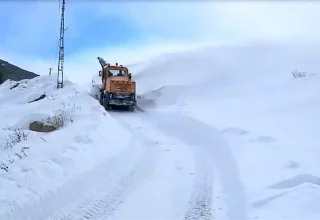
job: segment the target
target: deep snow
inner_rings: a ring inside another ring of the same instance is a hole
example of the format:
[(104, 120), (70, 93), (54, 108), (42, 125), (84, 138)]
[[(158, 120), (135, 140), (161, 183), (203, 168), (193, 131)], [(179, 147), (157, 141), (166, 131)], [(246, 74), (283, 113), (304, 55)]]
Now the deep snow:
[[(15, 127), (22, 131), (29, 129), (29, 123), (35, 120), (44, 120), (59, 110), (65, 115), (66, 120), (73, 120), (67, 126), (57, 131), (45, 134), (30, 132), (27, 140), (23, 140), (9, 149), (0, 148), (0, 161), (8, 166), (8, 173), (1, 169), (0, 176), (0, 201), (1, 205), (0, 216), (6, 219), (9, 213), (19, 214), (16, 208), (44, 200), (48, 193), (61, 190), (66, 184), (71, 182), (106, 159), (118, 154), (128, 147), (132, 135), (121, 127), (110, 115), (106, 114), (104, 109), (86, 92), (67, 80), (63, 89), (57, 91), (54, 77), (42, 76), (33, 79), (20, 81), (16, 88), (10, 89), (16, 82), (6, 81), (0, 88), (0, 103), (1, 127), (0, 134), (2, 138), (1, 144), (6, 143), (10, 138), (13, 132), (4, 128)], [(22, 147), (27, 147), (26, 154), (21, 160), (15, 153), (21, 154)], [(46, 98), (32, 103), (27, 103), (43, 94), (46, 94)], [(126, 138), (118, 139), (119, 131)], [(15, 160), (10, 164), (9, 160)]]
[[(7, 81), (0, 88), (0, 120), (2, 128), (19, 127), (26, 130), (31, 121), (44, 119), (55, 114), (55, 110), (62, 110), (72, 122), (60, 130), (46, 134), (31, 132), (28, 138), (8, 149), (0, 149), (0, 160), (8, 165), (8, 173), (0, 169), (0, 219), (25, 219), (29, 218), (58, 219), (83, 219), (87, 218), (104, 219), (108, 217), (115, 219), (195, 219), (202, 218), (232, 219), (320, 219), (320, 212), (318, 208), (320, 178), (318, 154), (320, 124), (318, 113), (320, 109), (318, 64), (317, 49), (312, 47), (296, 47), (273, 45), (246, 45), (235, 47), (204, 48), (180, 53), (166, 54), (131, 67), (131, 71), (137, 82), (139, 107), (143, 110), (132, 113), (106, 112), (94, 98), (98, 87), (84, 88), (67, 81), (63, 90), (55, 90), (55, 77), (43, 76), (30, 80), (23, 80), (16, 88), (10, 89), (15, 83)], [(297, 68), (308, 73), (305, 78), (294, 78), (291, 73)], [(5, 129), (0, 131), (1, 143), (5, 143), (12, 131)], [(46, 99), (31, 103), (27, 103), (45, 93)], [(100, 80), (96, 75), (93, 80), (97, 84)], [(25, 148), (26, 157), (20, 152)], [(19, 159), (14, 153), (24, 156)]]
[[(155, 117), (161, 118), (153, 111), (189, 116), (200, 123), (209, 125), (206, 130), (212, 129), (212, 136), (217, 131), (227, 144), (235, 158), (240, 180), (243, 185), (247, 202), (247, 207), (250, 218), (267, 219), (318, 219), (320, 215), (314, 204), (318, 203), (320, 199), (320, 191), (318, 177), (320, 177), (319, 164), (320, 122), (319, 114), (320, 108), (320, 83), (317, 60), (319, 56), (315, 54), (316, 48), (308, 47), (293, 47), (265, 45), (248, 45), (236, 47), (209, 48), (181, 54), (172, 54), (161, 58), (155, 65), (150, 61), (147, 68), (138, 72), (137, 79), (141, 94), (141, 107), (153, 113)], [(179, 123), (176, 117), (172, 117), (171, 126), (183, 128), (187, 127), (182, 118)], [(294, 78), (291, 72), (296, 69), (307, 73), (305, 78)], [(290, 182), (282, 187), (271, 187), (284, 181)], [(204, 130), (199, 129), (194, 135), (200, 137)], [(211, 141), (211, 148), (215, 147)]]

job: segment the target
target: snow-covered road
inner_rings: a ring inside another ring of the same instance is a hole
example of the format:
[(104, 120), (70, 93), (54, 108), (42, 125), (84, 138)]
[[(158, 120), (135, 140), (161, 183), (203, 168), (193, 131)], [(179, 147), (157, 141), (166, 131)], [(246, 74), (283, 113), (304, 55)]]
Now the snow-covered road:
[[(115, 156), (98, 165), (74, 181), (67, 184), (59, 190), (44, 197), (41, 202), (44, 206), (39, 203), (31, 204), (18, 210), (11, 215), (9, 219), (145, 219), (246, 219), (245, 200), (239, 179), (237, 175), (237, 169), (228, 147), (217, 138), (213, 129), (199, 122), (183, 116), (138, 111), (131, 113), (114, 111), (109, 114), (134, 136), (131, 146)], [(197, 136), (190, 135), (197, 131)], [(223, 154), (223, 160), (218, 159)]]
[[(127, 197), (127, 200), (120, 202), (123, 203), (110, 219), (173, 219), (214, 219), (217, 217), (223, 217), (223, 219), (233, 219), (246, 220), (245, 203), (237, 173), (236, 167), (231, 154), (228, 150), (226, 145), (213, 135), (214, 131), (201, 123), (182, 116), (175, 115), (151, 114), (147, 114), (141, 112), (130, 114), (124, 114), (115, 112), (111, 114), (121, 123), (132, 132), (149, 151), (149, 164), (144, 165), (152, 168), (154, 163), (158, 160), (157, 166), (147, 180), (143, 181), (132, 194)], [(160, 153), (158, 158), (155, 154), (150, 152), (154, 147)], [(221, 160), (214, 160), (220, 157), (225, 159)], [(195, 132), (202, 135), (194, 136)], [(211, 146), (211, 144), (217, 144), (217, 146)], [(223, 181), (224, 187), (220, 186)], [(100, 219), (106, 219), (106, 216)], [(224, 157), (221, 156), (223, 152)]]
[[(74, 113), (75, 122), (61, 130), (50, 134), (43, 135), (43, 139), (37, 138), (39, 134), (34, 134), (35, 141), (28, 158), (38, 157), (34, 164), (22, 164), (22, 174), (13, 164), (7, 175), (2, 173), (4, 187), (10, 186), (11, 191), (6, 194), (0, 194), (4, 199), (6, 206), (0, 213), (0, 219), (147, 219), (209, 219), (216, 218), (229, 219), (245, 219), (245, 202), (234, 159), (226, 144), (220, 141), (215, 130), (199, 121), (193, 120), (179, 114), (171, 115), (153, 111), (117, 112), (105, 112), (98, 102), (70, 83), (67, 88), (70, 94), (77, 94), (73, 99), (74, 105), (81, 105), (81, 109)], [(48, 77), (28, 81), (18, 86), (14, 91), (3, 85), (2, 89), (10, 95), (16, 95), (15, 93), (33, 90), (40, 94), (39, 87), (46, 83), (50, 85), (52, 79)], [(6, 118), (8, 125), (18, 124), (28, 129), (28, 122), (36, 116), (43, 116), (37, 112), (30, 116), (18, 118)], [(10, 99), (12, 106), (20, 104), (20, 108), (34, 108), (38, 105), (26, 105), (26, 97), (18, 96), (22, 100)], [(44, 150), (43, 143), (52, 143), (51, 153), (47, 150), (41, 152), (48, 154), (49, 160), (41, 159), (40, 150)], [(33, 174), (41, 175), (40, 171), (44, 173), (49, 181), (41, 180), (36, 181)], [(52, 100), (46, 99), (36, 104), (47, 106), (53, 105)], [(68, 149), (72, 150), (79, 149), (79, 154), (70, 156)], [(45, 87), (48, 94), (56, 95), (52, 87)], [(50, 108), (36, 108), (44, 111), (50, 110)], [(34, 198), (24, 196), (31, 192)], [(22, 192), (16, 192), (16, 185)], [(53, 135), (61, 135), (61, 140)], [(38, 191), (38, 185), (42, 187), (42, 191)], [(220, 156), (225, 159), (219, 161)], [(79, 171), (72, 174), (72, 170)]]

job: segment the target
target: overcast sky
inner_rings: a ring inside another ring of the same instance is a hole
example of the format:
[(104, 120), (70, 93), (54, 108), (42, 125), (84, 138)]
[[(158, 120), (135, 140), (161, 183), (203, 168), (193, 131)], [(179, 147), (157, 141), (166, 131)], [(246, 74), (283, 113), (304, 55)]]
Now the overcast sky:
[[(65, 33), (65, 72), (72, 80), (82, 79), (92, 75), (99, 70), (100, 66), (96, 58), (100, 55), (110, 62), (128, 63), (137, 62), (153, 55), (165, 52), (208, 45), (235, 45), (253, 42), (276, 42), (281, 44), (297, 42), (301, 43), (320, 44), (320, 4), (315, 1), (283, 1), (277, 2), (255, 1), (165, 1), (161, 3), (156, 1), (131, 1), (76, 1), (67, 1), (65, 20), (65, 24), (68, 28)], [(49, 66), (57, 70), (58, 45), (60, 18), (59, 1), (0, 1), (1, 12), (0, 16), (1, 36), (0, 58), (41, 74), (47, 74)]]

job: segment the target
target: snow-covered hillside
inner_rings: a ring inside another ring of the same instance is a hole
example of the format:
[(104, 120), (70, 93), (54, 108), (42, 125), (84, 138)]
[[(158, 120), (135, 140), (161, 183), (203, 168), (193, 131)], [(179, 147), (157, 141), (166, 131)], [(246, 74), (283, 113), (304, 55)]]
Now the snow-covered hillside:
[[(55, 89), (55, 77), (45, 76), (19, 82), (6, 82), (0, 86), (0, 147), (0, 160), (2, 168), (0, 175), (0, 219), (220, 219), (320, 219), (320, 212), (317, 206), (320, 200), (320, 176), (318, 159), (320, 138), (320, 120), (318, 114), (320, 110), (320, 81), (317, 48), (262, 45), (245, 45), (237, 47), (215, 47), (162, 55), (130, 67), (130, 71), (137, 82), (139, 108), (134, 112), (105, 111), (94, 98), (94, 87), (84, 88), (67, 81), (64, 89)], [(44, 121), (48, 124), (61, 125), (60, 121), (67, 122), (51, 133), (30, 132), (30, 123), (34, 121)], [(302, 77), (294, 77), (291, 72), (295, 70), (307, 73)], [(46, 98), (31, 102), (44, 94)], [(21, 138), (17, 140), (17, 131)]]
[[(229, 170), (229, 175), (239, 175), (246, 196), (248, 213), (250, 218), (266, 219), (320, 219), (320, 212), (315, 206), (320, 200), (320, 173), (319, 168), (320, 120), (319, 116), (320, 108), (320, 83), (318, 57), (315, 52), (317, 48), (305, 47), (261, 46), (251, 46), (210, 48), (179, 54), (175, 54), (159, 57), (158, 62), (150, 62), (148, 67), (138, 72), (137, 79), (141, 94), (140, 106), (151, 112), (162, 124), (166, 123), (167, 128), (178, 129), (184, 128), (184, 139), (187, 133), (200, 137), (209, 130), (213, 136), (217, 135), (225, 141), (233, 155), (233, 159), (236, 164), (233, 171)], [(170, 115), (162, 116), (158, 112), (169, 112), (175, 115), (182, 115), (192, 117), (193, 123), (188, 123), (185, 118), (171, 117), (170, 121), (165, 120)], [(291, 73), (296, 70), (306, 73), (306, 77), (296, 78)], [(215, 142), (206, 142), (208, 148), (215, 148)], [(212, 155), (212, 160), (217, 160), (216, 156), (224, 160), (222, 155)]]
[[(66, 80), (64, 89), (56, 90), (56, 77), (43, 76), (28, 80), (24, 80), (19, 82), (7, 81), (0, 86), (0, 120), (1, 124), (0, 137), (0, 167), (0, 202), (1, 206), (0, 213), (1, 219), (8, 219), (8, 214), (13, 213), (12, 218), (22, 218), (18, 215), (27, 212), (32, 216), (33, 211), (40, 208), (33, 204), (54, 200), (51, 194), (63, 191), (73, 194), (77, 193), (74, 189), (74, 184), (78, 185), (79, 176), (85, 176), (87, 172), (97, 166), (103, 166), (107, 165), (104, 160), (120, 153), (129, 146), (131, 134), (122, 128), (110, 115), (106, 114), (104, 110), (87, 92), (82, 90), (72, 83)], [(44, 121), (54, 125), (64, 125), (59, 130), (49, 133), (40, 133), (29, 130), (29, 124), (34, 121)], [(44, 94), (47, 96), (43, 99), (35, 102), (28, 103)], [(94, 178), (82, 184), (94, 184)], [(47, 211), (45, 205), (41, 209), (43, 215)], [(122, 134), (124, 138), (118, 138), (118, 133)], [(63, 207), (64, 202), (60, 202)], [(48, 205), (48, 209), (53, 208)]]

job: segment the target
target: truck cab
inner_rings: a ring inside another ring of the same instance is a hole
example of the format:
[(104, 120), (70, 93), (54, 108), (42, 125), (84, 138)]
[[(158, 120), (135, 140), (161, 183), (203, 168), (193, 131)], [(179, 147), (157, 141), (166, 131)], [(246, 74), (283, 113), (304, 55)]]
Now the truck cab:
[(102, 81), (102, 87), (100, 91), (100, 102), (106, 109), (110, 109), (114, 106), (118, 106), (127, 107), (133, 111), (136, 104), (136, 84), (132, 77), (132, 76), (127, 67), (118, 64), (114, 65), (107, 64), (102, 58), (98, 58), (100, 63), (102, 67), (102, 71), (98, 71)]

